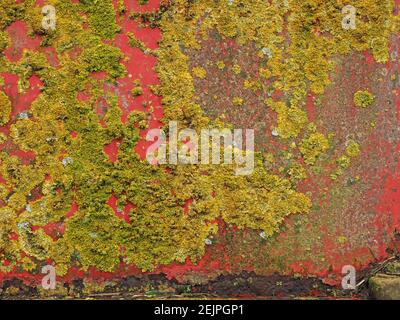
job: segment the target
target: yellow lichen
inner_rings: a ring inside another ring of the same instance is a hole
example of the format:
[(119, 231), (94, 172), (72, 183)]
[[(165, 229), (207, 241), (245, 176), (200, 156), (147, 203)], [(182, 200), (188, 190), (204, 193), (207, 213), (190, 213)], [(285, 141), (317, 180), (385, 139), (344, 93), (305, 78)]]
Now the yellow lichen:
[(2, 144), (6, 142), (7, 141), (7, 137), (4, 133), (0, 132), (0, 144)]
[(339, 236), (337, 239), (340, 244), (345, 244), (347, 242), (347, 238), (344, 236)]
[(222, 61), (218, 61), (217, 64), (218, 69), (223, 70), (224, 70), (225, 66), (225, 63)]
[(304, 167), (300, 164), (296, 163), (297, 164), (294, 164), (289, 168), (288, 173), (292, 181), (296, 182), (303, 179), (307, 178), (307, 173)]
[(247, 89), (255, 91), (261, 90), (262, 88), (262, 86), (260, 82), (258, 81), (254, 81), (247, 79), (244, 82), (244, 88)]
[(337, 159), (337, 163), (339, 167), (344, 168), (348, 168), (350, 166), (350, 162), (351, 162), (350, 158), (344, 155), (342, 156)]
[(269, 79), (272, 75), (272, 74), (269, 69), (265, 68), (260, 68), (259, 71), (260, 76), (266, 79)]
[(0, 31), (0, 54), (7, 48), (10, 43), (9, 37), (8, 37), (7, 33), (3, 32)]
[(232, 101), (233, 105), (236, 106), (242, 106), (244, 103), (244, 99), (239, 97), (234, 97)]
[(361, 108), (365, 108), (373, 104), (375, 97), (368, 91), (359, 91), (354, 94), (354, 102), (356, 106)]
[(135, 80), (134, 83), (135, 86), (131, 91), (134, 96), (138, 96), (143, 94), (143, 90), (140, 83), (140, 80)]
[(232, 72), (235, 74), (240, 74), (241, 72), (241, 67), (239, 65), (235, 64), (232, 68)]
[(329, 143), (327, 139), (323, 134), (319, 133), (312, 133), (307, 137), (303, 139), (300, 145), (300, 150), (304, 158), (305, 163), (311, 165), (315, 163), (320, 155), (324, 153), (329, 147)]
[(352, 140), (350, 140), (347, 145), (346, 150), (346, 154), (350, 157), (355, 157), (359, 156), (361, 151), (360, 152), (360, 147), (358, 143)]
[(298, 135), (307, 123), (307, 116), (306, 112), (295, 106), (289, 107), (283, 102), (276, 102), (271, 99), (268, 99), (264, 102), (268, 105), (278, 114), (278, 132), (281, 137), (286, 139), (291, 138), (299, 136)]
[(207, 73), (205, 69), (202, 67), (194, 67), (192, 71), (195, 76), (201, 79), (204, 79), (205, 78)]
[(128, 42), (131, 47), (140, 49), (141, 50), (146, 53), (149, 52), (151, 52), (152, 51), (148, 48), (146, 46), (143, 42), (136, 38), (136, 37), (133, 33), (129, 32), (128, 31), (127, 35), (129, 39), (129, 41)]
[[(297, 181), (306, 177), (305, 169), (296, 160), (299, 148), (307, 165), (312, 165), (329, 149), (329, 142), (315, 125), (309, 125), (304, 106), (307, 93), (322, 94), (330, 82), (329, 74), (334, 68), (337, 55), (370, 50), (377, 62), (386, 62), (388, 58), (388, 44), (390, 32), (398, 27), (398, 19), (392, 18), (393, 2), (384, 0), (349, 1), (359, 7), (358, 28), (349, 32), (341, 27), (343, 1), (306, 0), (233, 2), (229, 7), (226, 2), (207, 0), (197, 1), (176, 0), (150, 19), (150, 24), (161, 27), (163, 35), (156, 53), (158, 60), (156, 68), (161, 84), (152, 90), (162, 96), (165, 123), (174, 119), (182, 127), (196, 129), (230, 126), (210, 119), (196, 102), (193, 75), (205, 80), (207, 72), (202, 66), (191, 69), (187, 50), (201, 49), (200, 39), (212, 30), (237, 42), (239, 46), (253, 45), (262, 62), (257, 68), (261, 77), (271, 82), (271, 89), (283, 91), (285, 99), (267, 99), (266, 104), (278, 114), (277, 130), (280, 138), (289, 140), (290, 153), (285, 153), (285, 167), (271, 155), (264, 157), (255, 152), (255, 172), (247, 177), (233, 175), (234, 166), (179, 166), (152, 166), (138, 158), (134, 151), (148, 118), (144, 113), (131, 112), (126, 123), (122, 123), (117, 98), (105, 93), (104, 86), (127, 74), (123, 64), (124, 54), (109, 41), (119, 32), (112, 0), (70, 2), (58, 0), (49, 1), (57, 10), (57, 31), (44, 33), (40, 24), (42, 16), (32, 0), (25, 1), (20, 5), (11, 0), (1, 0), (0, 5), (0, 31), (17, 19), (25, 20), (33, 31), (42, 33), (43, 45), (54, 45), (60, 63), (57, 68), (52, 67), (45, 54), (26, 50), (21, 60), (15, 63), (0, 64), (0, 71), (17, 73), (21, 91), (27, 89), (30, 77), (36, 74), (44, 84), (41, 94), (31, 105), (32, 118), (18, 120), (11, 125), (9, 139), (23, 151), (33, 151), (36, 159), (28, 165), (4, 151), (0, 152), (0, 174), (8, 183), (0, 188), (0, 197), (7, 204), (0, 208), (0, 261), (9, 261), (9, 265), (0, 267), (1, 271), (11, 271), (18, 262), (28, 269), (32, 269), (31, 261), (22, 258), (26, 253), (39, 261), (52, 259), (57, 267), (57, 274), (63, 275), (73, 263), (85, 270), (93, 266), (104, 271), (112, 271), (119, 267), (121, 261), (152, 271), (157, 265), (201, 259), (205, 251), (205, 240), (219, 230), (209, 222), (219, 219), (242, 228), (262, 229), (268, 236), (278, 231), (284, 218), (289, 215), (309, 212), (312, 204), (309, 198), (294, 187)], [(130, 203), (136, 205), (129, 213), (131, 224), (119, 219), (107, 203), (112, 195), (116, 196), (119, 208)], [(44, 226), (51, 222), (65, 223), (65, 233), (54, 241), (42, 230), (31, 226)], [(8, 98), (0, 92), (0, 125), (8, 123), (11, 109)], [(104, 147), (116, 139), (120, 142), (117, 162), (111, 163), (104, 152)], [(107, 103), (102, 126), (96, 110), (98, 98), (105, 98)], [(347, 157), (356, 157), (360, 152), (359, 145), (349, 143), (346, 149)], [(253, 76), (244, 84), (248, 89), (264, 90)], [(80, 207), (73, 217), (64, 217), (74, 202)], [(348, 159), (338, 158), (339, 168), (332, 175), (339, 176)], [(77, 100), (78, 93), (87, 90), (91, 98), (84, 102)], [(90, 75), (94, 72), (106, 72), (107, 80), (97, 80)], [(34, 189), (41, 190), (42, 197), (33, 201), (30, 196)], [(235, 75), (244, 74), (235, 60), (232, 71)], [(189, 198), (193, 200), (187, 215), (182, 208)], [(143, 45), (131, 36), (131, 45), (145, 50)], [(75, 48), (82, 50), (76, 59), (69, 56)], [(13, 232), (18, 235), (18, 241), (11, 241), (9, 235)], [(266, 167), (266, 163), (278, 172), (274, 175)], [(77, 132), (76, 138), (71, 139), (71, 132)], [(290, 41), (285, 41), (284, 33), (288, 34)], [(217, 68), (224, 69), (219, 61)], [(300, 143), (292, 142), (303, 137)]]

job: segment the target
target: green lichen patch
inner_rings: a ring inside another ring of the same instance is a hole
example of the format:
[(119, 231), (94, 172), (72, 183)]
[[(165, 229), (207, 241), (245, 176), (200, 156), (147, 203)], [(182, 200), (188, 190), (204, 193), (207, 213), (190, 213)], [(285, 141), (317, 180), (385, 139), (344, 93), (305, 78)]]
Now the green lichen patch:
[(1, 0), (0, 3), (0, 29), (2, 30), (13, 22), (18, 18), (20, 17), (21, 7), (17, 5), (15, 1), (11, 0)]
[(0, 32), (0, 53), (1, 53), (7, 48), (10, 43), (10, 40), (6, 32)]
[(353, 158), (359, 156), (361, 151), (360, 148), (359, 144), (353, 140), (350, 140), (348, 143), (345, 151), (348, 156)]
[(139, 96), (143, 94), (143, 90), (141, 86), (140, 79), (139, 81), (138, 79), (134, 81), (134, 85), (135, 85), (133, 89), (131, 91), (134, 96)]
[(89, 72), (94, 72), (107, 71), (111, 77), (116, 78), (121, 77), (125, 74), (125, 69), (119, 62), (123, 56), (120, 50), (109, 45), (102, 44), (98, 44), (97, 46), (90, 47), (84, 51), (81, 57), (82, 61), (85, 66), (85, 70)]
[(300, 150), (304, 158), (305, 163), (311, 165), (315, 163), (318, 160), (319, 156), (329, 149), (329, 142), (327, 138), (323, 134), (317, 133), (312, 133), (307, 137), (303, 139), (300, 145)]
[(372, 94), (368, 91), (364, 90), (365, 91), (359, 91), (354, 94), (354, 104), (358, 107), (362, 108), (366, 108), (373, 104), (373, 103), (375, 99), (374, 95)]
[(244, 99), (239, 97), (234, 97), (232, 101), (233, 105), (236, 106), (242, 106), (244, 103)]
[(269, 99), (265, 102), (270, 105), (273, 110), (278, 114), (278, 132), (280, 136), (285, 139), (297, 137), (305, 126), (308, 120), (306, 112), (299, 108), (295, 106), (289, 107), (283, 102), (275, 102), (271, 100), (273, 99)]
[(129, 32), (128, 31), (127, 35), (129, 39), (128, 44), (133, 48), (137, 48), (146, 53), (149, 52), (151, 52), (152, 51), (148, 48), (146, 46), (143, 42), (136, 38), (136, 37), (133, 33)]
[(7, 141), (7, 137), (4, 133), (0, 132), (0, 144), (2, 144), (6, 142)]

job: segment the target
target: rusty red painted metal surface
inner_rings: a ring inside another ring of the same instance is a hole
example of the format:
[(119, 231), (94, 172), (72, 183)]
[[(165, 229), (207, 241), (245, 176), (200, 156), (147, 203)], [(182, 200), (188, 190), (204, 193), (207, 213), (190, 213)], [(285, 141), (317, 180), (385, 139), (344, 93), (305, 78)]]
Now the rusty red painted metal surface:
[[(368, 52), (342, 58), (334, 75), (333, 83), (324, 98), (325, 109), (316, 108), (312, 94), (308, 96), (307, 110), (309, 117), (327, 131), (334, 130), (343, 140), (369, 118), (363, 110), (350, 109), (344, 110), (342, 106), (351, 101), (353, 89), (367, 87), (379, 92), (378, 101), (383, 107), (378, 116), (377, 130), (370, 133), (362, 132), (359, 137), (363, 140), (364, 155), (354, 166), (354, 175), (361, 175), (366, 183), (345, 199), (330, 197), (320, 198), (321, 190), (331, 190), (333, 183), (328, 177), (311, 177), (301, 185), (301, 191), (309, 192), (318, 206), (306, 217), (289, 217), (285, 223), (285, 230), (270, 243), (253, 244), (257, 236), (250, 230), (241, 231), (219, 222), (220, 228), (218, 245), (208, 247), (205, 255), (196, 265), (189, 260), (184, 264), (175, 263), (168, 266), (161, 266), (151, 274), (166, 274), (169, 279), (187, 280), (194, 277), (205, 280), (213, 278), (217, 275), (255, 270), (259, 274), (268, 275), (277, 272), (290, 275), (297, 274), (319, 276), (327, 284), (340, 285), (342, 265), (353, 264), (359, 269), (366, 268), (370, 263), (383, 260), (399, 249), (395, 234), (400, 232), (400, 165), (399, 161), (400, 143), (399, 125), (400, 119), (400, 82), (391, 82), (391, 75), (400, 75), (400, 37), (394, 35), (391, 42), (392, 61), (384, 66), (376, 64)], [(162, 36), (160, 29), (139, 28), (138, 23), (125, 16), (118, 16), (121, 32), (114, 40), (114, 45), (122, 50), (128, 58), (123, 61), (128, 72), (126, 77), (118, 80), (117, 85), (105, 88), (117, 94), (124, 121), (132, 110), (146, 111), (140, 104), (144, 101), (150, 101), (154, 108), (149, 128), (161, 128), (163, 114), (161, 98), (150, 92), (149, 85), (159, 84), (155, 70), (156, 58), (128, 45), (127, 32), (131, 32), (149, 48), (155, 49)], [(20, 60), (24, 49), (44, 51), (52, 64), (57, 67), (57, 57), (51, 49), (40, 47), (41, 37), (30, 38), (27, 34), (27, 26), (18, 20), (7, 28), (13, 44), (4, 52), (10, 61)], [(4, 90), (11, 100), (13, 107), (12, 120), (20, 113), (27, 110), (40, 92), (41, 81), (35, 76), (31, 77), (29, 91), (19, 95), (17, 88), (18, 77), (12, 74), (1, 74), (5, 80)], [(112, 279), (141, 274), (140, 270), (132, 266), (122, 265), (115, 273), (106, 273), (91, 269), (86, 273), (72, 268), (61, 281), (70, 281), (78, 277), (96, 280)], [(273, 115), (256, 110), (252, 113), (236, 115), (226, 110), (231, 121), (241, 124), (273, 120)], [(134, 1), (124, 1), (128, 11), (144, 12), (158, 9), (160, 0), (150, 0), (148, 4), (140, 6)], [(30, 284), (38, 284), (43, 276), (15, 272), (0, 275), (1, 280), (17, 277)], [(116, 205), (116, 199), (113, 195), (108, 202), (119, 218), (129, 221), (128, 213), (132, 206), (128, 206), (120, 213)], [(133, 87), (132, 79), (141, 79), (145, 94), (134, 98), (129, 93)], [(149, 143), (143, 139), (147, 131), (143, 130), (136, 151), (143, 159)], [(115, 141), (105, 148), (110, 160), (115, 162), (119, 141)], [(55, 232), (63, 232), (63, 224), (52, 224), (42, 228), (50, 235)], [(8, 146), (12, 153), (26, 160), (32, 159), (33, 155)], [(268, 141), (262, 146), (267, 150), (280, 147), (279, 143)], [(210, 114), (221, 112), (224, 106), (208, 105)], [(337, 236), (345, 236), (349, 243), (337, 245)], [(75, 203), (65, 217), (71, 217), (78, 209)], [(239, 50), (234, 43), (229, 43), (231, 50)], [(223, 81), (221, 87), (216, 89), (226, 93)], [(0, 128), (3, 133), (8, 133), (9, 127)], [(82, 92), (79, 99), (86, 100), (87, 96)], [(298, 231), (299, 220), (304, 227)], [(204, 50), (216, 44), (211, 42)], [(92, 76), (99, 77), (105, 76), (101, 73)], [(268, 128), (260, 128), (267, 134)], [(395, 3), (400, 7), (400, 0)], [(387, 105), (388, 99), (393, 104)]]

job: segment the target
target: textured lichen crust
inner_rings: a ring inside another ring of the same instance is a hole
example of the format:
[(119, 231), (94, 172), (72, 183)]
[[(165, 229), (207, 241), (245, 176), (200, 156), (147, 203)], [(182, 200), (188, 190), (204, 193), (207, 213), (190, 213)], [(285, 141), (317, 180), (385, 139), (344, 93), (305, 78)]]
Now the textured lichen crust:
[[(92, 266), (104, 271), (113, 271), (123, 263), (135, 265), (144, 270), (152, 270), (158, 266), (188, 259), (196, 261), (203, 256), (207, 240), (218, 231), (218, 221), (261, 231), (266, 238), (276, 233), (287, 215), (308, 213), (312, 204), (309, 196), (297, 190), (297, 183), (307, 177), (306, 168), (316, 165), (321, 157), (329, 157), (331, 136), (309, 121), (305, 108), (306, 94), (322, 95), (330, 83), (329, 76), (335, 65), (334, 56), (370, 50), (377, 62), (384, 63), (388, 60), (388, 39), (397, 24), (392, 16), (393, 2), (388, 0), (351, 1), (360, 10), (357, 30), (343, 30), (341, 10), (349, 1), (331, 0), (248, 1), (178, 0), (164, 4), (160, 12), (145, 20), (161, 28), (163, 36), (158, 49), (152, 52), (158, 59), (156, 68), (161, 84), (153, 90), (162, 96), (165, 121), (176, 120), (180, 127), (194, 129), (231, 127), (220, 119), (211, 119), (197, 103), (194, 81), (209, 81), (205, 66), (190, 67), (188, 51), (200, 50), (202, 40), (213, 30), (243, 46), (253, 43), (262, 61), (258, 78), (247, 80), (244, 87), (265, 98), (265, 106), (277, 113), (276, 136), (286, 142), (290, 151), (284, 154), (290, 161), (290, 168), (274, 170), (274, 156), (255, 152), (255, 171), (250, 176), (234, 176), (234, 165), (203, 165), (195, 166), (151, 165), (137, 156), (135, 149), (140, 139), (140, 130), (146, 127), (148, 115), (142, 112), (133, 112), (123, 121), (118, 96), (104, 89), (128, 74), (122, 62), (125, 54), (112, 42), (120, 29), (116, 21), (116, 13), (111, 0), (84, 1), (52, 0), (47, 2), (57, 9), (57, 30), (42, 30), (40, 9), (33, 0), (28, 0), (18, 4), (10, 0), (0, 0), (0, 52), (10, 44), (3, 32), (13, 21), (22, 20), (28, 24), (31, 33), (42, 36), (42, 47), (54, 47), (59, 62), (57, 66), (51, 63), (43, 52), (26, 50), (18, 62), (11, 62), (4, 55), (0, 55), (0, 71), (18, 75), (20, 92), (25, 92), (33, 75), (42, 82), (41, 92), (24, 116), (12, 119), (9, 134), (0, 138), (0, 143), (7, 142), (34, 156), (28, 164), (4, 148), (0, 153), (0, 175), (4, 180), (0, 187), (0, 271), (9, 271), (18, 266), (30, 271), (43, 261), (53, 261), (58, 274), (65, 274), (70, 267), (75, 265), (85, 270)], [(351, 157), (357, 157), (361, 151), (354, 140), (348, 146), (344, 155), (331, 161), (338, 166), (333, 178), (351, 166)], [(9, 123), (12, 105), (9, 98), (0, 89), (0, 127)], [(119, 218), (108, 203), (111, 197), (116, 198), (118, 211), (130, 206), (128, 222)], [(110, 161), (103, 148), (116, 141), (120, 142), (116, 161)], [(43, 230), (44, 225), (63, 224), (63, 231), (50, 235)], [(140, 96), (143, 92), (140, 81), (133, 79), (132, 96)], [(130, 45), (146, 52), (145, 46), (130, 33)], [(235, 97), (231, 108), (240, 108), (245, 102), (244, 97)], [(99, 98), (107, 101), (100, 116), (96, 109)], [(238, 64), (231, 69), (236, 75), (244, 72)], [(225, 68), (225, 61), (215, 61), (221, 73)], [(78, 98), (82, 91), (90, 97), (86, 101)], [(283, 93), (278, 98), (267, 94), (274, 91)], [(94, 73), (106, 73), (104, 78), (93, 77)], [(139, 14), (131, 14), (133, 19), (145, 19)], [(68, 215), (72, 207), (78, 208), (73, 215)], [(189, 211), (183, 208), (190, 201)]]

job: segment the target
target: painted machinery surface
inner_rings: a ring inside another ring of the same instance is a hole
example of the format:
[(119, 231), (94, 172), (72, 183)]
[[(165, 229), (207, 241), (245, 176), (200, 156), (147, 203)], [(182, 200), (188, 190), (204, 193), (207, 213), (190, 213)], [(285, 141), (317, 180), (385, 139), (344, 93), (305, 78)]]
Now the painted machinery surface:
[[(400, 102), (398, 1), (382, 0), (346, 1), (293, 0), (199, 1), (74, 0), (24, 1), (0, 0), (0, 278), (5, 281), (17, 278), (29, 285), (40, 286), (42, 265), (55, 265), (58, 283), (84, 279), (90, 292), (90, 282), (99, 284), (134, 277), (141, 279), (159, 275), (182, 284), (205, 284), (216, 279), (244, 273), (263, 278), (264, 284), (249, 293), (263, 295), (272, 276), (314, 277), (329, 285), (341, 285), (343, 265), (352, 265), (359, 271), (398, 252), (400, 223), (399, 121)], [(150, 144), (145, 138), (149, 130), (168, 126), (168, 121), (176, 121), (180, 128), (202, 129), (214, 126), (255, 130), (255, 172), (247, 177), (235, 177), (229, 167), (153, 165), (146, 162), (146, 151)], [(353, 30), (343, 30), (341, 9), (348, 2), (357, 9), (357, 27)], [(55, 30), (43, 30), (41, 9), (46, 5), (55, 6), (57, 21)]]

